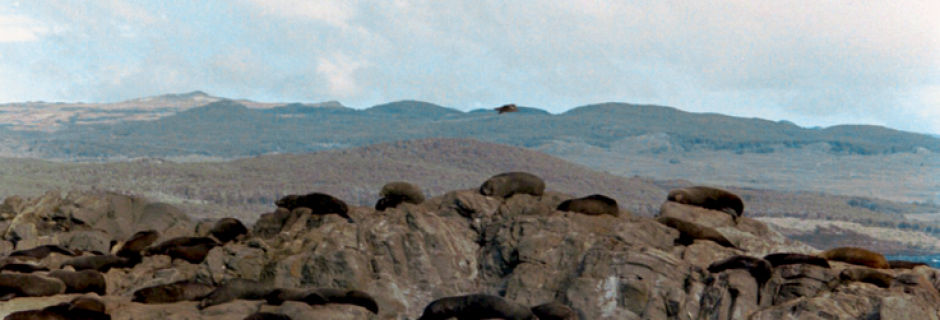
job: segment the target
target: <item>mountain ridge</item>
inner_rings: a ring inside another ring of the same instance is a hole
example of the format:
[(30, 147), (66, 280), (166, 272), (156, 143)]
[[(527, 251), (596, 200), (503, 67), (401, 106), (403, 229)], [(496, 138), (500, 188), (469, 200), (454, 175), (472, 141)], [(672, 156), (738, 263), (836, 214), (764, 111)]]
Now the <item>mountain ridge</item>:
[[(251, 108), (235, 100), (222, 100), (157, 119), (92, 125), (71, 125), (63, 130), (39, 136), (35, 142), (45, 145), (49, 158), (91, 157), (107, 158), (112, 155), (161, 157), (182, 155), (174, 153), (166, 154), (164, 144), (173, 144), (172, 150), (189, 150), (222, 157), (242, 157), (274, 152), (309, 152), (322, 150), (303, 143), (311, 137), (321, 143), (347, 145), (365, 145), (389, 141), (436, 137), (470, 137), (488, 141), (528, 147), (538, 146), (559, 139), (577, 139), (591, 145), (607, 148), (616, 140), (648, 134), (665, 133), (677, 144), (687, 150), (697, 148), (743, 152), (771, 152), (775, 145), (797, 148), (816, 143), (828, 143), (834, 153), (871, 154), (914, 152), (921, 148), (940, 153), (940, 139), (926, 135), (867, 125), (843, 125), (820, 129), (807, 129), (784, 122), (734, 117), (725, 115), (689, 113), (672, 107), (618, 103), (595, 104), (576, 108), (560, 114), (525, 113), (500, 115), (461, 111), (425, 102), (406, 100), (384, 104), (362, 110), (347, 108), (338, 103), (332, 108), (307, 108), (292, 104), (263, 109)], [(84, 142), (105, 140), (97, 133), (120, 131), (134, 134), (119, 134), (111, 139), (126, 145), (135, 145), (134, 149), (102, 150), (98, 147), (83, 151)], [(187, 136), (199, 140), (207, 140), (206, 132), (212, 132), (220, 145), (230, 145), (234, 136), (247, 148), (219, 150), (210, 145), (196, 149), (193, 141), (185, 141)], [(172, 128), (173, 141), (159, 141), (168, 132), (160, 132), (160, 128)], [(66, 143), (75, 146), (76, 151), (66, 152), (55, 148)], [(223, 129), (206, 125), (220, 121), (231, 121)], [(262, 130), (251, 137), (242, 137), (244, 132), (250, 129)], [(122, 137), (138, 137), (131, 141)], [(277, 144), (269, 148), (264, 144)]]

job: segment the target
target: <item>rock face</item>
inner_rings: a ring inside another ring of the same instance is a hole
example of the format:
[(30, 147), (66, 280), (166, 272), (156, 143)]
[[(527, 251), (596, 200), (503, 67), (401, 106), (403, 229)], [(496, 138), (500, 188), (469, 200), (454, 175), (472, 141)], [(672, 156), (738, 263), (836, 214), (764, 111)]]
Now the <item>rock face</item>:
[[(164, 255), (145, 256), (129, 267), (114, 267), (102, 273), (106, 283), (106, 294), (100, 297), (112, 319), (241, 319), (260, 312), (284, 315), (296, 319), (417, 319), (429, 303), (441, 298), (474, 294), (494, 295), (528, 308), (551, 303), (571, 309), (565, 319), (861, 319), (940, 319), (940, 272), (922, 265), (909, 269), (878, 269), (888, 286), (884, 288), (863, 280), (868, 278), (839, 276), (845, 271), (864, 267), (830, 260), (831, 268), (808, 264), (787, 264), (774, 267), (768, 279), (755, 280), (754, 273), (742, 268), (708, 269), (711, 264), (736, 256), (762, 257), (777, 252), (816, 254), (818, 250), (788, 239), (757, 221), (743, 216), (734, 222), (727, 213), (666, 203), (661, 214), (714, 228), (737, 247), (724, 247), (711, 241), (696, 240), (686, 245), (675, 245), (679, 232), (649, 218), (628, 215), (589, 215), (555, 210), (562, 201), (573, 197), (548, 191), (539, 196), (519, 194), (503, 198), (482, 195), (478, 190), (457, 190), (420, 202), (379, 211), (366, 207), (348, 207), (355, 224), (337, 215), (313, 215), (310, 208), (280, 209), (262, 215), (246, 235), (211, 249), (203, 261), (194, 263)], [(172, 238), (200, 236), (197, 225), (171, 206), (114, 194), (49, 194), (36, 199), (8, 199), (0, 209), (0, 254), (45, 244), (57, 244), (72, 250), (108, 252), (111, 240), (124, 241), (138, 231), (153, 229), (160, 233), (159, 243)], [(236, 296), (249, 297), (199, 308), (200, 300), (150, 305), (133, 301), (137, 289), (185, 281), (202, 284), (197, 295), (237, 278), (258, 284), (257, 292)], [(296, 300), (273, 306), (257, 297), (270, 288), (332, 288), (363, 291), (378, 304), (378, 314), (355, 304), (309, 304)], [(74, 299), (83, 294), (59, 294), (48, 297), (16, 297), (0, 306), (0, 316), (23, 310), (34, 310)], [(54, 253), (42, 259), (16, 261), (57, 269), (70, 257)], [(0, 264), (19, 258), (7, 257)]]

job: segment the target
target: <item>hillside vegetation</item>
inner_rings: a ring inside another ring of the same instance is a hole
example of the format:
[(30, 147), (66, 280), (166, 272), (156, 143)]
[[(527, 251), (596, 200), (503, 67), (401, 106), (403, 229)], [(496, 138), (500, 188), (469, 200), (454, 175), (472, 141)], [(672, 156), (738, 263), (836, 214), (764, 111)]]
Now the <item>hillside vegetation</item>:
[[(86, 117), (80, 122), (60, 124), (61, 130), (51, 132), (11, 130), (0, 125), (0, 155), (72, 161), (115, 161), (151, 157), (188, 161), (225, 160), (271, 154), (304, 153), (371, 145), (379, 143), (428, 138), (468, 138), (537, 150), (599, 170), (627, 177), (635, 175), (660, 179), (688, 179), (704, 183), (792, 191), (810, 191), (890, 199), (895, 201), (940, 203), (940, 140), (935, 137), (874, 126), (845, 125), (821, 129), (801, 128), (789, 122), (685, 112), (671, 107), (610, 103), (579, 107), (561, 114), (551, 114), (535, 108), (521, 107), (519, 112), (498, 115), (492, 110), (460, 111), (420, 101), (398, 101), (362, 110), (350, 109), (335, 101), (316, 104), (290, 104), (278, 106), (225, 99), (201, 107), (178, 108), (174, 114), (154, 120), (93, 123)], [(150, 101), (147, 110), (162, 110)]]
[(500, 115), (492, 111), (466, 113), (420, 101), (403, 101), (385, 104), (362, 110), (356, 110), (335, 105), (329, 107), (294, 104), (268, 109), (253, 109), (234, 101), (224, 100), (151, 121), (126, 121), (112, 124), (72, 125), (56, 132), (23, 134), (31, 146), (45, 158), (80, 159), (108, 159), (118, 157), (161, 157), (195, 155), (226, 157), (239, 157), (275, 153), (296, 153), (350, 146), (361, 146), (384, 142), (436, 137), (470, 138), (524, 147), (535, 147), (557, 140), (577, 141), (604, 148), (621, 139), (654, 133), (665, 134), (672, 143), (684, 150), (699, 149), (767, 153), (780, 146), (795, 148), (825, 142), (832, 154), (883, 154), (915, 151), (919, 148), (940, 153), (940, 139), (926, 135), (903, 132), (876, 126), (839, 126), (823, 129), (805, 129), (786, 122), (741, 118), (715, 114), (688, 113), (670, 107), (609, 103), (579, 107), (558, 115), (535, 112), (522, 112)]
[[(0, 196), (37, 196), (49, 190), (102, 189), (142, 195), (155, 200), (177, 204), (196, 217), (236, 216), (253, 222), (258, 213), (274, 210), (273, 202), (283, 195), (318, 191), (333, 194), (353, 204), (371, 207), (378, 198), (378, 191), (385, 182), (404, 179), (419, 184), (428, 196), (437, 196), (448, 190), (475, 189), (490, 176), (505, 171), (528, 171), (544, 177), (550, 190), (577, 196), (600, 193), (615, 197), (624, 209), (646, 216), (654, 215), (670, 189), (701, 183), (683, 180), (663, 181), (637, 177), (628, 178), (600, 172), (538, 152), (520, 148), (466, 139), (427, 139), (423, 140), (386, 143), (356, 148), (297, 155), (269, 155), (223, 162), (183, 163), (152, 159), (93, 164), (66, 163), (21, 159), (3, 159), (0, 163)], [(742, 195), (747, 204), (746, 215), (758, 217), (795, 217), (805, 219), (850, 221), (868, 226), (940, 233), (940, 225), (930, 221), (908, 220), (904, 214), (940, 212), (940, 208), (927, 204), (902, 203), (863, 197), (836, 196), (812, 192), (785, 192), (748, 188), (729, 188)]]

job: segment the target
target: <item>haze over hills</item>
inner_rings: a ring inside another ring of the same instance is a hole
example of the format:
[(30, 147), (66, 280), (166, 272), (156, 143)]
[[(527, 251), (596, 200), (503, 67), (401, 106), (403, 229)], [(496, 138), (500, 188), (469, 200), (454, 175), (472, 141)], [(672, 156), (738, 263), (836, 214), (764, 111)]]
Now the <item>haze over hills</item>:
[[(48, 104), (35, 110), (71, 110), (74, 121), (57, 122), (47, 129), (43, 122), (9, 123), (0, 128), (0, 155), (72, 161), (108, 161), (149, 157), (187, 161), (228, 159), (278, 153), (301, 153), (368, 145), (384, 142), (437, 137), (468, 138), (534, 149), (593, 168), (628, 177), (634, 175), (664, 179), (687, 179), (703, 183), (796, 191), (805, 190), (919, 202), (940, 202), (940, 138), (875, 126), (848, 125), (825, 128), (803, 128), (788, 122), (685, 112), (671, 107), (617, 103), (604, 103), (575, 108), (559, 115), (521, 106), (521, 112), (498, 115), (492, 110), (460, 111), (421, 101), (397, 101), (362, 110), (348, 108), (335, 101), (316, 104), (284, 104), (226, 100), (198, 92), (126, 101), (97, 109), (66, 104)], [(91, 116), (104, 109), (125, 111), (111, 113), (115, 117), (98, 119)], [(196, 107), (208, 99), (214, 102)]]
[[(0, 198), (15, 195), (34, 197), (51, 190), (108, 190), (140, 195), (179, 206), (195, 217), (233, 216), (249, 221), (256, 220), (260, 213), (274, 210), (274, 201), (283, 195), (318, 191), (333, 194), (355, 205), (372, 206), (378, 198), (378, 191), (385, 182), (404, 179), (419, 184), (428, 196), (438, 196), (450, 190), (474, 189), (495, 173), (518, 170), (532, 172), (544, 178), (550, 191), (576, 196), (600, 193), (615, 197), (623, 208), (640, 215), (653, 216), (670, 189), (694, 184), (690, 181), (676, 180), (667, 181), (636, 177), (629, 178), (603, 173), (532, 150), (465, 139), (428, 139), (391, 143), (297, 155), (268, 155), (224, 162), (184, 163), (152, 159), (105, 163), (68, 163), (20, 159), (0, 159)], [(887, 252), (918, 252), (940, 248), (940, 244), (933, 235), (940, 233), (940, 223), (908, 219), (903, 213), (940, 211), (940, 207), (893, 202), (870, 198), (851, 197), (802, 192), (787, 192), (731, 187), (745, 199), (747, 216), (798, 220), (803, 224), (783, 223), (787, 234), (814, 244), (848, 233), (840, 243), (865, 240)], [(855, 231), (863, 228), (874, 236), (862, 235)]]

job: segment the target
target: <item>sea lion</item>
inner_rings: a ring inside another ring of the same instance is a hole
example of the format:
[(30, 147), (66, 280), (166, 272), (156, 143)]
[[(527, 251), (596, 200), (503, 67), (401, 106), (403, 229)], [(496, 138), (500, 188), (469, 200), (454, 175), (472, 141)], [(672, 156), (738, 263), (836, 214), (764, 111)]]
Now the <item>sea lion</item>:
[(0, 267), (0, 272), (5, 271), (10, 271), (24, 273), (31, 273), (39, 271), (48, 271), (49, 269), (43, 266), (26, 263), (18, 263), (12, 262), (14, 263), (7, 263)]
[(487, 180), (480, 186), (479, 191), (482, 195), (504, 198), (508, 198), (515, 194), (527, 194), (535, 196), (540, 196), (544, 194), (545, 184), (541, 178), (533, 174), (525, 172), (507, 172), (493, 176)]
[(311, 209), (313, 215), (336, 214), (346, 219), (351, 223), (355, 221), (348, 215), (348, 207), (346, 203), (328, 194), (320, 193), (315, 193), (317, 192), (304, 195), (288, 195), (275, 202), (278, 207), (286, 208), (291, 211), (300, 207), (305, 207)]
[(539, 320), (578, 320), (578, 317), (575, 311), (566, 305), (556, 301), (553, 301), (530, 308), (532, 312), (536, 315)]
[(177, 237), (163, 242), (155, 246), (148, 248), (145, 252), (146, 255), (167, 255), (174, 259), (182, 259), (195, 264), (201, 263), (205, 258), (211, 249), (219, 245), (217, 241), (208, 237)]
[(272, 313), (264, 312), (259, 312), (252, 314), (242, 320), (292, 320), (289, 316), (281, 314)]
[(80, 296), (82, 297), (77, 297), (70, 302), (70, 310), (83, 310), (104, 313), (106, 312), (106, 305), (100, 300), (92, 297), (84, 296)]
[(139, 257), (142, 251), (155, 242), (159, 237), (159, 233), (155, 230), (145, 230), (137, 232), (128, 239), (128, 240), (118, 244), (112, 248), (112, 253), (122, 257)]
[(740, 197), (735, 194), (725, 190), (716, 188), (701, 186), (695, 186), (686, 188), (676, 189), (669, 192), (667, 200), (683, 204), (692, 205), (714, 210), (726, 212), (736, 219), (743, 214), (744, 207), (743, 202)]
[(393, 208), (404, 202), (415, 204), (421, 204), (425, 199), (423, 192), (416, 185), (406, 182), (400, 181), (396, 181), (385, 184), (382, 188), (379, 194), (381, 198), (377, 202), (375, 206), (376, 210), (382, 211), (388, 208)]
[(0, 297), (5, 297), (9, 298), (16, 297), (34, 297), (49, 296), (57, 294), (64, 293), (66, 288), (65, 284), (60, 279), (33, 274), (7, 273), (0, 273)]
[(68, 256), (75, 256), (76, 254), (72, 251), (64, 247), (57, 245), (42, 245), (30, 249), (22, 250), (15, 251), (9, 254), (10, 257), (27, 257), (37, 259), (43, 259), (51, 253), (56, 253)]
[(257, 300), (264, 299), (273, 289), (273, 288), (258, 281), (246, 279), (236, 278), (227, 281), (222, 285), (214, 290), (203, 299), (198, 306), (200, 310), (211, 306), (228, 302), (238, 299)]
[(16, 312), (11, 314), (4, 318), (5, 320), (10, 319), (29, 319), (33, 320), (38, 319), (42, 320), (49, 319), (58, 320), (56, 319), (71, 320), (110, 320), (111, 318), (105, 311), (105, 305), (99, 300), (88, 297), (78, 297), (70, 302), (57, 304), (38, 310), (32, 310)]
[(222, 243), (226, 243), (235, 239), (243, 235), (247, 235), (248, 230), (240, 220), (234, 218), (226, 217), (216, 222), (209, 233)]
[(756, 281), (758, 285), (758, 288), (762, 288), (765, 283), (770, 279), (773, 274), (773, 266), (767, 261), (763, 259), (744, 255), (737, 255), (715, 262), (709, 265), (707, 270), (712, 273), (719, 273), (725, 270), (734, 269), (746, 269)]
[(839, 279), (844, 282), (850, 281), (863, 282), (872, 284), (882, 288), (888, 288), (894, 280), (894, 277), (885, 273), (868, 268), (849, 268), (842, 271), (839, 276)]
[(76, 270), (95, 270), (101, 272), (106, 272), (112, 268), (121, 268), (132, 267), (136, 262), (128, 258), (109, 254), (107, 255), (97, 255), (76, 257), (66, 261), (61, 265), (66, 266), (72, 266)]
[(772, 254), (769, 254), (764, 257), (764, 260), (768, 261), (774, 268), (782, 265), (797, 264), (807, 264), (819, 266), (825, 268), (830, 268), (830, 265), (827, 260), (819, 256), (796, 253), (776, 253)]
[(865, 249), (854, 247), (839, 247), (822, 252), (819, 256), (831, 261), (839, 261), (851, 264), (866, 266), (879, 269), (889, 269), (890, 266), (884, 256), (878, 253)]
[(927, 264), (922, 262), (918, 262), (901, 260), (889, 260), (888, 262), (890, 269), (912, 269), (919, 266), (930, 266)]
[(507, 104), (493, 109), (499, 113), (500, 114), (512, 112), (516, 112), (518, 111), (518, 107), (514, 104)]
[(615, 217), (619, 216), (619, 207), (616, 200), (600, 194), (595, 194), (580, 198), (567, 200), (558, 205), (557, 210), (562, 211), (569, 211), (576, 212), (588, 215), (600, 215), (607, 214)]
[(194, 301), (201, 300), (215, 290), (215, 286), (204, 284), (189, 280), (184, 280), (167, 284), (151, 286), (137, 290), (133, 293), (133, 297), (132, 301), (148, 304), (167, 303), (172, 303), (180, 301)]
[(671, 217), (657, 217), (656, 221), (676, 230), (680, 233), (679, 238), (675, 240), (675, 244), (686, 246), (690, 245), (697, 239), (712, 241), (725, 247), (734, 248), (738, 248), (720, 233), (714, 229), (683, 220)]
[(40, 310), (26, 310), (24, 311), (19, 311), (11, 313), (2, 319), (7, 320), (73, 320), (66, 315), (54, 311)]
[(427, 305), (422, 314), (418, 320), (444, 320), (452, 318), (465, 319), (469, 320), (474, 319), (493, 319), (516, 320), (534, 320), (538, 319), (530, 309), (513, 302), (497, 296), (482, 294), (472, 294), (461, 296), (447, 297), (436, 300)]
[(330, 288), (292, 289), (279, 288), (270, 291), (265, 297), (266, 302), (271, 305), (279, 305), (286, 301), (301, 301), (311, 305), (319, 305), (331, 303), (346, 304), (356, 305), (365, 308), (375, 314), (378, 314), (379, 310), (377, 302), (368, 293), (357, 290), (353, 290)]
[(48, 276), (59, 279), (66, 285), (66, 289), (65, 293), (83, 293), (94, 292), (101, 296), (106, 295), (106, 282), (104, 277), (100, 272), (93, 270), (72, 271), (64, 270), (55, 270), (48, 273)]

